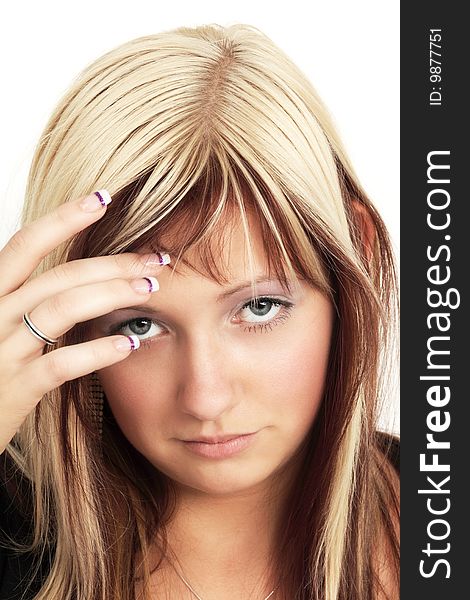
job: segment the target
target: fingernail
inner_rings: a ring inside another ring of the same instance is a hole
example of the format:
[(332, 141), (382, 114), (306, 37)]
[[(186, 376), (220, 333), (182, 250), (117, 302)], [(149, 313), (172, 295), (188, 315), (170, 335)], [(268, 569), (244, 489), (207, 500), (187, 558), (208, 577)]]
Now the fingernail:
[(159, 289), (159, 285), (158, 280), (154, 277), (150, 276), (132, 280), (130, 283), (131, 287), (137, 292), (142, 294), (146, 294), (158, 291)]
[(138, 337), (134, 335), (129, 336), (121, 336), (121, 338), (114, 341), (113, 343), (116, 349), (121, 352), (127, 352), (131, 350), (137, 350), (140, 346), (140, 341)]
[(92, 194), (85, 197), (80, 204), (80, 208), (85, 212), (95, 212), (106, 206), (111, 203), (112, 199), (108, 191), (104, 189), (96, 191)]
[(161, 265), (161, 266), (169, 264), (171, 261), (170, 255), (166, 253), (163, 254), (158, 252), (153, 254), (142, 255), (140, 260), (147, 266), (152, 266)]

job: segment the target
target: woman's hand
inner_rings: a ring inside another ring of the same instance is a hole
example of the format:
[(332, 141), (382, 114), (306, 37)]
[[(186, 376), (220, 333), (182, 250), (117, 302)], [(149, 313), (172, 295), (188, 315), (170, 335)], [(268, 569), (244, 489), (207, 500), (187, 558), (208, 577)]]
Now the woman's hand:
[[(45, 342), (34, 336), (23, 321), (23, 314), (29, 313), (30, 320), (38, 329), (52, 339), (58, 338), (79, 323), (136, 303), (143, 304), (150, 296), (150, 292), (158, 290), (158, 281), (153, 277), (162, 270), (160, 255), (143, 255), (131, 253), (77, 260), (62, 264), (26, 282), (42, 259), (57, 246), (92, 224), (105, 214), (106, 208), (95, 194), (61, 205), (54, 211), (17, 231), (0, 252), (0, 310), (1, 318), (0, 341), (0, 453), (4, 450), (30, 412), (34, 409), (44, 394), (68, 381), (121, 361), (131, 353), (133, 345), (128, 337), (121, 335), (108, 336), (69, 346), (65, 346), (44, 354)], [(99, 193), (107, 204), (112, 200), (104, 189)]]

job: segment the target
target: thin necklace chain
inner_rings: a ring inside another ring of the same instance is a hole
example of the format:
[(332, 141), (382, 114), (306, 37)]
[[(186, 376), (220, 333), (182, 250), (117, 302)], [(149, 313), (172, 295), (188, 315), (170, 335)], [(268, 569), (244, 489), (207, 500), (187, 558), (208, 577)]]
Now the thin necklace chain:
[[(181, 575), (172, 563), (170, 563), (178, 576), (195, 597), (198, 600), (203, 600), (195, 591), (191, 586), (187, 580)], [(267, 600), (272, 597), (275, 592), (278, 588), (280, 586), (276, 586), (263, 600)]]

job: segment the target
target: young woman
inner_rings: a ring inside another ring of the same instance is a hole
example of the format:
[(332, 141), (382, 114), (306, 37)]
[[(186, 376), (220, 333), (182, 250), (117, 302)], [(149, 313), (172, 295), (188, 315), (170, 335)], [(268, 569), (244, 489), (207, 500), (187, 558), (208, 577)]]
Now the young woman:
[(387, 398), (386, 382), (397, 315), (396, 275), (389, 237), (382, 220), (361, 187), (323, 104), (305, 76), (261, 31), (247, 25), (209, 26), (176, 30), (135, 39), (107, 53), (83, 71), (56, 108), (39, 143), (29, 175), (22, 226), (0, 252), (2, 329), (0, 336), (0, 442), (3, 488), (1, 597), (72, 600), (190, 599), (217, 600), (370, 600), (398, 598), (398, 485), (396, 441), (377, 431), (376, 406)]

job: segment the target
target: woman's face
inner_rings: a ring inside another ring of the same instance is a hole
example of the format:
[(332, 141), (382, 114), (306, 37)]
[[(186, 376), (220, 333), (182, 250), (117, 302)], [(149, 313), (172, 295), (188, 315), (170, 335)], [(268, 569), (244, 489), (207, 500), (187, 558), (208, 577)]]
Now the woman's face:
[[(93, 337), (114, 333), (135, 334), (141, 339), (141, 347), (123, 361), (99, 371), (99, 376), (115, 419), (130, 443), (158, 469), (183, 486), (208, 493), (220, 495), (246, 491), (272, 481), (273, 476), (291, 459), (309, 431), (321, 402), (334, 316), (331, 302), (316, 290), (296, 278), (292, 293), (286, 294), (278, 281), (258, 283), (258, 304), (249, 306), (252, 295), (243, 232), (238, 228), (227, 232), (224, 263), (230, 266), (231, 284), (222, 287), (178, 262), (178, 273), (172, 273), (173, 263), (164, 268), (158, 279), (161, 288), (139, 309), (121, 309), (93, 321)], [(267, 274), (262, 237), (252, 220), (256, 275), (261, 278)], [(184, 441), (230, 435), (255, 434), (231, 443), (189, 443)], [(130, 319), (135, 320), (115, 331), (121, 323)], [(184, 257), (194, 265), (189, 254)]]

